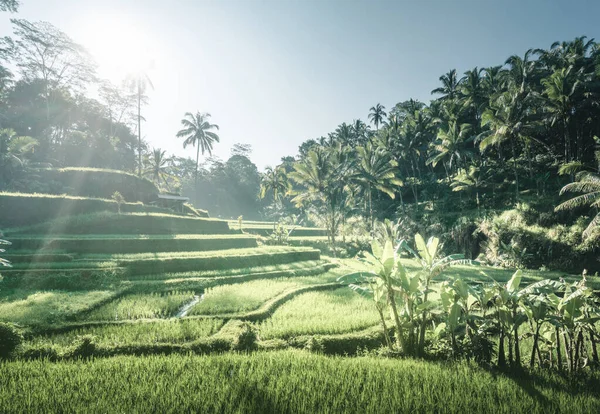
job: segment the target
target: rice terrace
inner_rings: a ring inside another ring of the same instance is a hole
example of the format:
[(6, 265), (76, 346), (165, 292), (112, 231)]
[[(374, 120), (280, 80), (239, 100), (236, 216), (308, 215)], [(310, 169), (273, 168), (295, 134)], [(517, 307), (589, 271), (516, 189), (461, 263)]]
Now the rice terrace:
[(0, 0), (0, 413), (599, 413), (600, 401), (600, 43), (596, 43), (600, 5), (582, 1), (530, 2), (406, 1), (265, 1), (251, 0), (146, 2), (51, 0)]

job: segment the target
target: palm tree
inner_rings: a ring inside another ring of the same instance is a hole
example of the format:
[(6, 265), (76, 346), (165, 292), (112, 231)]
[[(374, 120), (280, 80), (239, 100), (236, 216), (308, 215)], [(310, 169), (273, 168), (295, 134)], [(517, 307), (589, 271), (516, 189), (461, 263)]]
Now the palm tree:
[(433, 155), (428, 159), (427, 163), (435, 166), (441, 161), (448, 165), (452, 172), (453, 167), (457, 167), (462, 163), (466, 168), (466, 159), (472, 158), (473, 154), (471, 150), (466, 145), (474, 140), (474, 136), (470, 135), (473, 129), (470, 124), (464, 124), (460, 125), (455, 121), (450, 121), (447, 129), (439, 129), (437, 140), (433, 145)]
[(481, 171), (481, 168), (471, 164), (468, 169), (461, 169), (454, 178), (450, 186), (454, 192), (459, 192), (472, 190), (475, 191), (477, 210), (480, 211), (480, 189), (485, 183), (485, 178)]
[(509, 142), (511, 148), (516, 188), (516, 196), (519, 197), (519, 177), (517, 167), (517, 156), (516, 147), (517, 143), (531, 138), (533, 130), (533, 126), (527, 118), (527, 112), (529, 100), (526, 94), (524, 98), (519, 92), (504, 92), (482, 115), (482, 126), (489, 125), (490, 130), (482, 134), (482, 140), (480, 143), (480, 149), (483, 153), (489, 146), (499, 146), (507, 142)]
[(385, 107), (379, 103), (373, 107), (370, 108), (370, 113), (368, 117), (368, 119), (376, 126), (377, 132), (379, 128), (379, 125), (385, 122), (385, 119), (387, 115), (385, 111)]
[(545, 104), (545, 110), (550, 116), (550, 120), (551, 126), (559, 124), (562, 130), (564, 139), (564, 152), (565, 162), (569, 162), (572, 158), (570, 136), (569, 130), (572, 117), (575, 113), (576, 102), (580, 101), (580, 92), (583, 88), (582, 82), (572, 73), (571, 68), (557, 70), (547, 78), (540, 80), (544, 88)]
[(365, 146), (357, 147), (358, 161), (356, 167), (357, 172), (356, 176), (356, 180), (364, 189), (367, 195), (369, 216), (370, 219), (371, 231), (374, 227), (374, 220), (372, 204), (372, 190), (375, 189), (386, 194), (393, 199), (395, 198), (394, 186), (402, 185), (402, 181), (397, 178), (398, 171), (396, 162), (388, 150), (378, 147), (368, 142)]
[(305, 158), (294, 164), (294, 171), (288, 175), (304, 189), (294, 192), (295, 196), (292, 201), (298, 206), (310, 205), (325, 221), (331, 243), (335, 247), (335, 238), (339, 228), (343, 222), (349, 202), (349, 189), (347, 183), (349, 175), (353, 165), (348, 156), (348, 152), (343, 150), (343, 147), (328, 148), (318, 147), (310, 150)]
[(440, 100), (452, 100), (458, 97), (460, 83), (457, 77), (457, 73), (454, 68), (447, 73), (441, 76), (439, 79), (442, 83), (442, 86), (431, 91), (432, 94), (441, 94)]
[(276, 203), (281, 201), (282, 197), (289, 193), (291, 189), (291, 185), (285, 169), (282, 165), (275, 168), (267, 167), (261, 181), (260, 192), (259, 196), (262, 200), (270, 190), (273, 194), (273, 198)]
[(600, 226), (600, 176), (586, 172), (581, 174), (578, 181), (566, 185), (560, 190), (560, 195), (570, 192), (574, 192), (585, 193), (562, 203), (554, 209), (557, 211), (572, 209), (584, 206), (589, 206), (596, 210), (596, 214), (583, 233), (584, 238), (588, 237), (592, 234), (593, 230)]
[(165, 184), (167, 189), (170, 190), (170, 186), (166, 178), (173, 177), (168, 171), (172, 164), (172, 157), (166, 157), (166, 151), (156, 148), (151, 153), (147, 160), (147, 168), (144, 175), (150, 176), (153, 182), (160, 187), (161, 180)]
[(143, 70), (140, 70), (135, 73), (131, 74), (126, 78), (125, 82), (129, 87), (135, 91), (137, 101), (138, 141), (138, 175), (141, 179), (142, 173), (142, 146), (141, 123), (142, 119), (141, 112), (141, 107), (142, 103), (146, 103), (147, 98), (145, 94), (148, 87), (153, 88), (153, 85), (147, 73)]
[(481, 74), (485, 70), (475, 67), (474, 69), (466, 72), (461, 84), (461, 88), (463, 107), (469, 108), (473, 111), (476, 122), (477, 126), (480, 121), (480, 117), (483, 108), (489, 99), (488, 95), (487, 95)]
[(219, 126), (215, 124), (210, 124), (208, 120), (211, 116), (209, 113), (202, 113), (198, 112), (194, 115), (188, 111), (180, 122), (184, 128), (177, 133), (177, 137), (184, 137), (183, 148), (185, 148), (189, 145), (196, 146), (197, 152), (195, 174), (195, 185), (197, 185), (199, 158), (200, 152), (201, 150), (203, 156), (206, 151), (210, 156), (212, 153), (213, 143), (221, 141), (219, 137), (216, 133), (211, 131), (213, 129), (219, 130)]

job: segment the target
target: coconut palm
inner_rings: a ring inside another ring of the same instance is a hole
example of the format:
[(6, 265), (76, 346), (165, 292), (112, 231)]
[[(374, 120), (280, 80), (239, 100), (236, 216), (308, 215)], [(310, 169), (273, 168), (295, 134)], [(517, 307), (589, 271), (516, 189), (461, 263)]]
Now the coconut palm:
[(447, 73), (441, 76), (439, 79), (442, 83), (442, 86), (431, 91), (432, 94), (441, 94), (440, 100), (453, 100), (459, 96), (460, 83), (457, 77), (457, 73), (454, 68)]
[(166, 188), (170, 190), (170, 187), (167, 179), (173, 176), (168, 171), (172, 164), (172, 157), (166, 157), (166, 151), (159, 148), (155, 148), (147, 159), (147, 167), (145, 171), (145, 175), (151, 177), (152, 181), (159, 187), (161, 182), (165, 184)]
[(480, 208), (480, 192), (481, 188), (485, 183), (485, 176), (482, 172), (481, 168), (471, 164), (468, 169), (461, 169), (453, 179), (453, 181), (450, 186), (454, 192), (470, 191), (471, 190), (475, 192), (477, 209), (479, 212)]
[(373, 107), (370, 108), (370, 113), (368, 117), (371, 122), (376, 126), (377, 132), (379, 128), (379, 125), (384, 123), (387, 115), (385, 111), (385, 106), (384, 106), (379, 103)]
[(214, 129), (218, 130), (219, 126), (215, 124), (210, 124), (208, 119), (212, 116), (208, 113), (202, 113), (198, 112), (194, 114), (187, 112), (181, 122), (181, 123), (184, 128), (177, 133), (177, 137), (184, 138), (183, 147), (185, 148), (189, 145), (196, 146), (197, 152), (195, 174), (195, 184), (197, 184), (199, 159), (200, 152), (201, 150), (203, 156), (207, 151), (210, 156), (211, 155), (214, 142), (219, 142), (220, 138), (216, 133), (211, 131)]
[(138, 140), (138, 176), (142, 177), (142, 145), (141, 122), (142, 121), (141, 108), (142, 104), (147, 103), (147, 97), (145, 94), (148, 87), (153, 88), (153, 85), (146, 71), (140, 70), (135, 73), (129, 74), (125, 81), (125, 82), (128, 87), (134, 91), (137, 102), (137, 118), (138, 126), (137, 124)]
[(596, 210), (596, 214), (592, 220), (584, 231), (583, 235), (585, 238), (589, 237), (596, 228), (600, 226), (600, 176), (588, 172), (580, 174), (579, 181), (568, 184), (561, 189), (560, 194), (570, 193), (575, 192), (584, 193), (560, 204), (555, 210), (560, 211), (585, 206), (589, 206)]
[(473, 157), (473, 151), (467, 146), (474, 140), (474, 136), (471, 134), (473, 129), (470, 124), (464, 124), (460, 125), (455, 121), (451, 121), (446, 129), (440, 129), (438, 133), (438, 139), (433, 145), (432, 155), (427, 162), (435, 167), (440, 161), (446, 163), (451, 170), (455, 169), (460, 165), (466, 168), (466, 160)]
[(291, 184), (287, 175), (285, 168), (281, 166), (275, 168), (267, 167), (261, 181), (260, 192), (260, 198), (263, 199), (270, 190), (273, 195), (274, 202), (281, 202), (282, 197), (289, 193), (291, 189)]
[(402, 185), (402, 181), (398, 178), (398, 171), (397, 164), (390, 153), (385, 148), (377, 147), (371, 143), (367, 143), (365, 146), (357, 147), (357, 153), (356, 174), (355, 178), (366, 194), (371, 228), (374, 229), (374, 220), (372, 204), (372, 190), (375, 189), (386, 194), (393, 199), (395, 198), (395, 186)]
[(529, 121), (527, 115), (529, 100), (529, 95), (522, 96), (519, 92), (505, 92), (482, 114), (482, 126), (489, 125), (489, 131), (483, 134), (479, 149), (483, 152), (491, 146), (499, 146), (507, 142), (510, 144), (512, 155), (513, 170), (515, 179), (515, 189), (517, 197), (519, 196), (519, 177), (517, 167), (517, 143), (531, 138), (533, 131), (533, 125)]

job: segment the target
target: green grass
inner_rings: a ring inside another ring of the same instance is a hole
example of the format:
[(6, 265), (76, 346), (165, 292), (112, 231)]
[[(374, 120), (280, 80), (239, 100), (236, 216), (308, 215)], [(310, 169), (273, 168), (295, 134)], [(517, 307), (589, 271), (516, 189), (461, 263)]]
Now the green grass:
[(142, 255), (113, 256), (121, 266), (126, 266), (132, 274), (156, 274), (174, 272), (187, 272), (195, 270), (219, 270), (290, 263), (307, 260), (320, 260), (320, 251), (308, 248), (281, 248), (236, 249), (211, 252), (197, 252), (161, 253)]
[(259, 327), (260, 337), (264, 339), (279, 338), (289, 338), (295, 336), (310, 334), (332, 334), (343, 333), (363, 329), (378, 323), (379, 319), (376, 309), (370, 301), (358, 295), (346, 287), (327, 292), (311, 292), (300, 295), (285, 304), (275, 311), (271, 318), (261, 323)]
[(571, 380), (548, 374), (532, 377), (509, 377), (460, 362), (443, 364), (412, 360), (396, 360), (377, 358), (351, 358), (318, 356), (301, 351), (286, 351), (239, 355), (118, 357), (85, 361), (51, 363), (43, 360), (0, 363), (0, 411), (4, 413), (45, 412), (52, 410), (67, 412), (118, 412), (293, 413), (394, 413), (398, 412), (501, 413), (600, 412), (598, 376)]
[(5, 229), (6, 236), (29, 234), (136, 234), (227, 234), (231, 233), (226, 221), (216, 219), (181, 216), (169, 214), (146, 212), (147, 213), (137, 212), (116, 214), (116, 205), (113, 201), (110, 210), (87, 214), (72, 214), (64, 217), (48, 216), (45, 222), (37, 224), (23, 220), (17, 222), (19, 227)]
[(33, 347), (53, 347), (61, 349), (70, 346), (78, 336), (88, 334), (94, 336), (94, 340), (97, 345), (108, 347), (112, 346), (143, 345), (179, 343), (186, 343), (215, 334), (223, 326), (223, 321), (218, 319), (171, 319), (167, 320), (158, 320), (151, 322), (142, 321), (127, 323), (90, 326), (66, 332), (49, 335), (43, 335), (35, 337), (25, 343), (25, 349)]
[(40, 250), (44, 252), (55, 251), (66, 251), (70, 253), (89, 254), (111, 254), (155, 252), (202, 251), (247, 248), (257, 247), (256, 239), (252, 236), (242, 235), (195, 235), (170, 236), (166, 235), (126, 235), (122, 236), (116, 235), (58, 235), (54, 237), (42, 236), (36, 237), (32, 236), (12, 238), (11, 251), (20, 250)]
[(330, 272), (322, 275), (314, 276), (290, 278), (283, 278), (268, 280), (256, 280), (237, 284), (217, 286), (206, 290), (201, 301), (191, 309), (189, 315), (206, 315), (236, 313), (240, 313), (255, 310), (267, 301), (286, 291), (303, 286), (307, 286), (325, 283), (335, 281), (338, 275)]
[(141, 319), (164, 318), (174, 316), (181, 307), (192, 300), (194, 296), (194, 292), (188, 291), (185, 292), (175, 291), (159, 294), (155, 293), (147, 294), (138, 294), (128, 295), (102, 306), (86, 315), (85, 320), (92, 321), (127, 320)]
[(16, 323), (23, 325), (37, 325), (50, 324), (54, 322), (59, 321), (83, 311), (100, 302), (110, 298), (113, 292), (105, 291), (68, 292), (54, 291), (42, 291), (34, 292), (23, 290), (11, 290), (13, 291), (2, 292), (0, 299), (0, 321), (4, 321)]

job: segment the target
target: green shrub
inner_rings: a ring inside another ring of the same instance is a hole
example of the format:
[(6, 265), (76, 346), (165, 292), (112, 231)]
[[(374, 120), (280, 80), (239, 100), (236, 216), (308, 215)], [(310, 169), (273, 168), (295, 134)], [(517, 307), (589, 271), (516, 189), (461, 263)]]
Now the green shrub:
[(325, 347), (324, 346), (323, 341), (320, 336), (313, 336), (308, 339), (308, 340), (305, 345), (305, 349), (311, 352), (318, 353), (323, 353)]
[(4, 359), (9, 358), (12, 356), (23, 341), (23, 336), (15, 326), (11, 324), (5, 323), (0, 322), (0, 359)]

